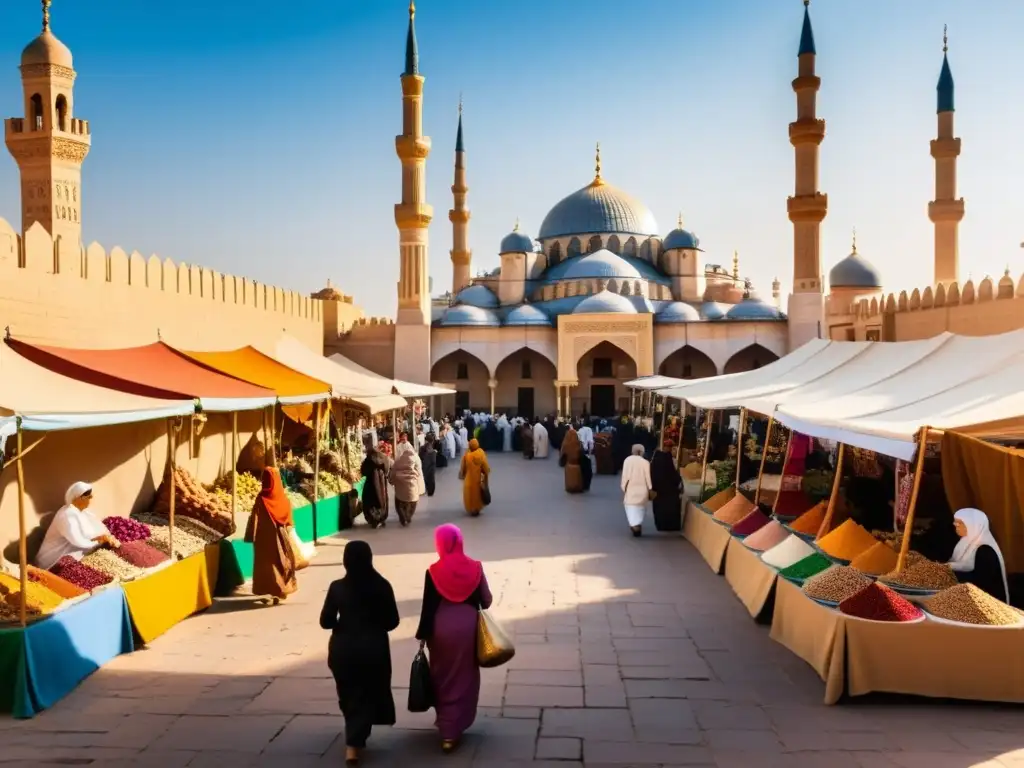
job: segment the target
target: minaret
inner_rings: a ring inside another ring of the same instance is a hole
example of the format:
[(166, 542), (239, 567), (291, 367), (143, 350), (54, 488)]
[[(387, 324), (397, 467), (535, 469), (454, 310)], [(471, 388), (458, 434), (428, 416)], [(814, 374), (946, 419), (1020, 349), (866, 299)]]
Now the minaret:
[(956, 197), (957, 189), (957, 159), (961, 151), (961, 139), (954, 137), (954, 83), (948, 60), (948, 40), (946, 27), (944, 28), (943, 41), (943, 61), (937, 86), (937, 138), (930, 143), (931, 155), (935, 161), (935, 200), (929, 203), (928, 214), (934, 225), (934, 284), (948, 284), (958, 279), (959, 256), (958, 249), (958, 227), (964, 215), (964, 199)]
[(414, 22), (416, 5), (410, 1), (404, 72), (400, 75), (403, 98), (403, 131), (396, 139), (396, 151), (402, 166), (402, 202), (395, 205), (395, 220), (399, 231), (400, 249), (400, 273), (398, 285), (398, 310), (395, 332), (394, 377), (424, 384), (430, 380), (430, 325), (431, 319), (428, 256), (428, 227), (433, 215), (432, 207), (425, 202), (425, 168), (431, 145), (430, 139), (422, 134), (422, 100), (424, 77), (419, 74), (419, 64)]
[(5, 138), (7, 147), (19, 166), (21, 181), (23, 232), (38, 221), (61, 246), (61, 251), (73, 254), (76, 262), (82, 246), (82, 207), (81, 166), (89, 151), (91, 141), (88, 122), (73, 117), (73, 87), (76, 76), (71, 52), (50, 30), (50, 0), (42, 0), (42, 32), (23, 51), (20, 65), (24, 97), (24, 117), (5, 119)]
[(456, 294), (470, 283), (472, 253), (468, 246), (468, 224), (471, 214), (465, 203), (468, 190), (466, 182), (465, 156), (462, 115), (463, 109), (462, 100), (460, 96), (457, 136), (456, 140), (454, 182), (451, 188), (454, 198), (454, 207), (449, 212), (449, 218), (453, 227), (453, 247), (450, 253), (453, 269), (453, 281), (452, 294)]
[(818, 190), (818, 163), (819, 147), (825, 135), (825, 121), (816, 117), (816, 97), (821, 83), (815, 72), (816, 51), (809, 11), (809, 0), (804, 0), (805, 9), (798, 53), (798, 77), (791, 83), (797, 98), (797, 119), (789, 125), (790, 140), (795, 150), (796, 169), (795, 192), (787, 201), (788, 214), (794, 228), (793, 292), (790, 296), (788, 306), (789, 349), (793, 350), (809, 340), (820, 336), (823, 316), (823, 302), (820, 257), (820, 226), (827, 213), (827, 196)]

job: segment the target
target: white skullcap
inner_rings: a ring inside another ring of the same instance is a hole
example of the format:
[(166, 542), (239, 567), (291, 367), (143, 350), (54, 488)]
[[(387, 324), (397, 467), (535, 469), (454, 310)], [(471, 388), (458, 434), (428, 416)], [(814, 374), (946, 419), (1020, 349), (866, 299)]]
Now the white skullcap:
[(69, 487), (65, 494), (65, 504), (71, 504), (78, 499), (92, 491), (92, 486), (86, 482), (78, 481)]

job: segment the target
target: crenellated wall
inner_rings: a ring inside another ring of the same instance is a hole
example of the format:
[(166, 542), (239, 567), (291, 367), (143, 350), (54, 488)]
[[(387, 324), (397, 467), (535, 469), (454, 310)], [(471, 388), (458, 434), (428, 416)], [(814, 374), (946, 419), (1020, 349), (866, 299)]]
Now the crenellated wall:
[(170, 343), (200, 349), (223, 349), (274, 341), (284, 330), (318, 352), (323, 350), (323, 310), (322, 301), (244, 278), (220, 274), (214, 270), (114, 248), (108, 252), (96, 242), (81, 251), (67, 248), (59, 238), (55, 245), (48, 232), (37, 223), (20, 237), (6, 220), (0, 219), (0, 328), (6, 326), (14, 336), (36, 342), (79, 347), (117, 347), (151, 343), (159, 337)]

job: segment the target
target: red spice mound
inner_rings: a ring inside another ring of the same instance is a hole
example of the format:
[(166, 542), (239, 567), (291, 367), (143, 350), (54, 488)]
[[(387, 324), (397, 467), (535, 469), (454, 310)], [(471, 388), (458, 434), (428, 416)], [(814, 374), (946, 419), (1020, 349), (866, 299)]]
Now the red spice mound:
[(839, 603), (839, 611), (850, 616), (878, 621), (903, 622), (914, 620), (920, 617), (922, 613), (920, 609), (889, 588), (877, 583), (872, 583)]
[(741, 536), (745, 536), (753, 533), (759, 530), (770, 522), (768, 517), (762, 513), (759, 509), (755, 509), (734, 525), (731, 530), (734, 535)]
[(118, 556), (130, 564), (140, 568), (149, 568), (154, 567), (168, 560), (167, 555), (143, 541), (132, 541), (123, 544), (114, 551)]
[(64, 556), (50, 568), (50, 572), (88, 592), (113, 581), (111, 577), (92, 568), (76, 560), (70, 556)]

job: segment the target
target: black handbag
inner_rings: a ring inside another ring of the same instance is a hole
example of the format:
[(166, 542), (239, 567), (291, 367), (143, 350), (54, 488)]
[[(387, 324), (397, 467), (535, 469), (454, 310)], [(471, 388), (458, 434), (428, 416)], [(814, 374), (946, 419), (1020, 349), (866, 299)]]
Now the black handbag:
[(421, 642), (418, 650), (411, 664), (408, 700), (408, 711), (415, 713), (421, 713), (427, 711), (434, 706), (434, 696), (428, 659), (424, 649), (425, 643)]
[(481, 496), (483, 504), (486, 506), (491, 504), (492, 498), (489, 486), (489, 478), (485, 475), (481, 475)]

